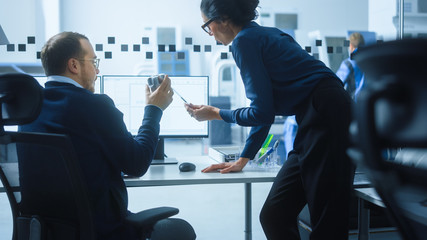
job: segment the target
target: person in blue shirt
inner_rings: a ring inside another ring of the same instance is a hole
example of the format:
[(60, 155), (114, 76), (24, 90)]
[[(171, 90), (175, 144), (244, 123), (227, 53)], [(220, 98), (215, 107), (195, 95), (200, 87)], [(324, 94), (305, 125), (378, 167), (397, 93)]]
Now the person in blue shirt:
[(364, 79), (364, 75), (353, 59), (352, 61), (352, 54), (356, 53), (357, 49), (365, 44), (363, 35), (358, 32), (353, 32), (355, 33), (350, 34), (349, 41), (349, 49), (350, 57), (344, 60), (341, 64), (339, 68), (335, 74), (343, 81), (345, 89), (347, 90), (352, 98), (356, 100), (357, 95), (360, 91), (363, 85)]
[(250, 159), (253, 159), (267, 136), (276, 115), (288, 116), (295, 115), (298, 127), (293, 149), (278, 174), (260, 213), (260, 220), (267, 239), (299, 239), (297, 217), (304, 206), (308, 203), (312, 227), (311, 239), (348, 239), (348, 234), (350, 198), (354, 173), (354, 168), (345, 150), (349, 145), (349, 134), (348, 129), (351, 119), (351, 106), (354, 102), (343, 87), (341, 80), (323, 63), (310, 55), (289, 35), (276, 28), (259, 26), (254, 20), (257, 15), (258, 0), (202, 0), (200, 6), (203, 22), (202, 28), (217, 41), (225, 45), (231, 44), (232, 55), (240, 71), (247, 97), (250, 101), (250, 106), (231, 110), (220, 109), (212, 106), (189, 104), (185, 106), (189, 114), (198, 121), (211, 120), (223, 120), (230, 123), (236, 123), (242, 126), (250, 126), (251, 130), (239, 159), (234, 162), (226, 162), (212, 165), (202, 170), (203, 172), (218, 171), (225, 173), (241, 171)]
[[(160, 122), (163, 112), (171, 103), (173, 92), (170, 80), (167, 76), (157, 90), (152, 93), (146, 85), (145, 95), (147, 104), (138, 134), (134, 137), (128, 131), (123, 120), (123, 115), (115, 106), (111, 98), (103, 94), (94, 94), (94, 85), (97, 78), (99, 61), (87, 37), (81, 34), (72, 32), (62, 32), (49, 39), (42, 49), (41, 54), (42, 64), (48, 79), (43, 90), (43, 105), (40, 115), (34, 122), (20, 127), (19, 131), (65, 134), (69, 136), (77, 155), (83, 174), (83, 178), (87, 182), (89, 195), (93, 209), (94, 224), (96, 229), (97, 239), (109, 240), (118, 239), (141, 239), (142, 235), (151, 234), (132, 227), (124, 221), (127, 216), (133, 214), (127, 210), (128, 204), (128, 196), (122, 173), (134, 176), (142, 176), (148, 169), (152, 160), (158, 139), (160, 128)], [(169, 219), (158, 222), (158, 226), (162, 229), (160, 233), (153, 232), (154, 235), (169, 235), (161, 239), (195, 239), (195, 233), (190, 231), (182, 236), (176, 233), (180, 230), (176, 226), (186, 226), (193, 229), (188, 223), (181, 219)], [(31, 159), (24, 158), (20, 168), (21, 176), (25, 177), (33, 171), (44, 171), (47, 177), (55, 172), (55, 168), (51, 166), (42, 166)], [(43, 195), (43, 186), (35, 186), (30, 182), (23, 181), (21, 185), (24, 193), (26, 188), (33, 190), (38, 188), (35, 195), (23, 195), (21, 204), (23, 209), (27, 208), (31, 209), (32, 205), (37, 204), (38, 194)], [(55, 209), (59, 209), (73, 204), (57, 203), (57, 206), (45, 205), (37, 206), (38, 210), (48, 215)], [(30, 152), (36, 157), (40, 152)]]

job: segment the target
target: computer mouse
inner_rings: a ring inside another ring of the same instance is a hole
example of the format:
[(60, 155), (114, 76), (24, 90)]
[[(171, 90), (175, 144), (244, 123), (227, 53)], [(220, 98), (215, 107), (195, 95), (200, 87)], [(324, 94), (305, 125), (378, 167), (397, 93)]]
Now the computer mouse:
[(188, 162), (184, 162), (179, 165), (179, 169), (181, 172), (185, 172), (194, 171), (196, 167), (195, 164)]

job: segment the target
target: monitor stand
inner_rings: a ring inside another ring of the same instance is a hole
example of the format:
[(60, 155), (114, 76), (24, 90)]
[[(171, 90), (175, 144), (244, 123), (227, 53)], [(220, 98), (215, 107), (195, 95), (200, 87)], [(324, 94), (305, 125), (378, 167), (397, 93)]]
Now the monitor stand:
[(164, 138), (162, 137), (160, 137), (158, 142), (154, 157), (154, 158), (151, 163), (151, 165), (160, 165), (173, 164), (177, 164), (178, 162), (176, 158), (174, 158), (166, 157), (164, 153)]

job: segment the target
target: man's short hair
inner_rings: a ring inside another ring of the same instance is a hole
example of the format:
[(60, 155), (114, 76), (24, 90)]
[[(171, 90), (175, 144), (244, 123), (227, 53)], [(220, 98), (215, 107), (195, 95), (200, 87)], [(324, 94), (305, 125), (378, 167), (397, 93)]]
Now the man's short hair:
[(60, 75), (64, 73), (67, 65), (67, 61), (71, 58), (82, 58), (86, 54), (82, 48), (80, 43), (80, 39), (84, 39), (88, 40), (88, 38), (81, 34), (73, 32), (62, 32), (50, 38), (43, 47), (41, 51), (41, 59), (42, 63), (46, 76), (55, 75)]
[(349, 38), (350, 44), (351, 44), (356, 48), (357, 48), (364, 45), (365, 43), (363, 35), (358, 32), (355, 32), (351, 34)]

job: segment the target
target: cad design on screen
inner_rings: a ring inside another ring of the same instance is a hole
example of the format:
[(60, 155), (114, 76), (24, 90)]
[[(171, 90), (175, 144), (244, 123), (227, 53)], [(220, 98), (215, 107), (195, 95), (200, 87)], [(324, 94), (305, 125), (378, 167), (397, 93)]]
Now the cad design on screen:
[[(124, 115), (124, 121), (129, 131), (135, 136), (138, 130), (141, 125), (144, 113), (144, 109), (146, 105), (145, 96), (145, 87), (150, 76), (141, 76), (103, 75), (103, 92), (113, 99), (116, 106)], [(188, 114), (184, 107), (184, 101), (175, 93), (172, 102), (164, 112), (160, 124), (160, 136), (167, 138), (180, 138), (203, 137), (208, 137), (208, 121), (198, 122)], [(188, 103), (208, 105), (209, 92), (208, 85), (208, 76), (169, 76), (172, 84), (172, 88), (185, 98)]]

